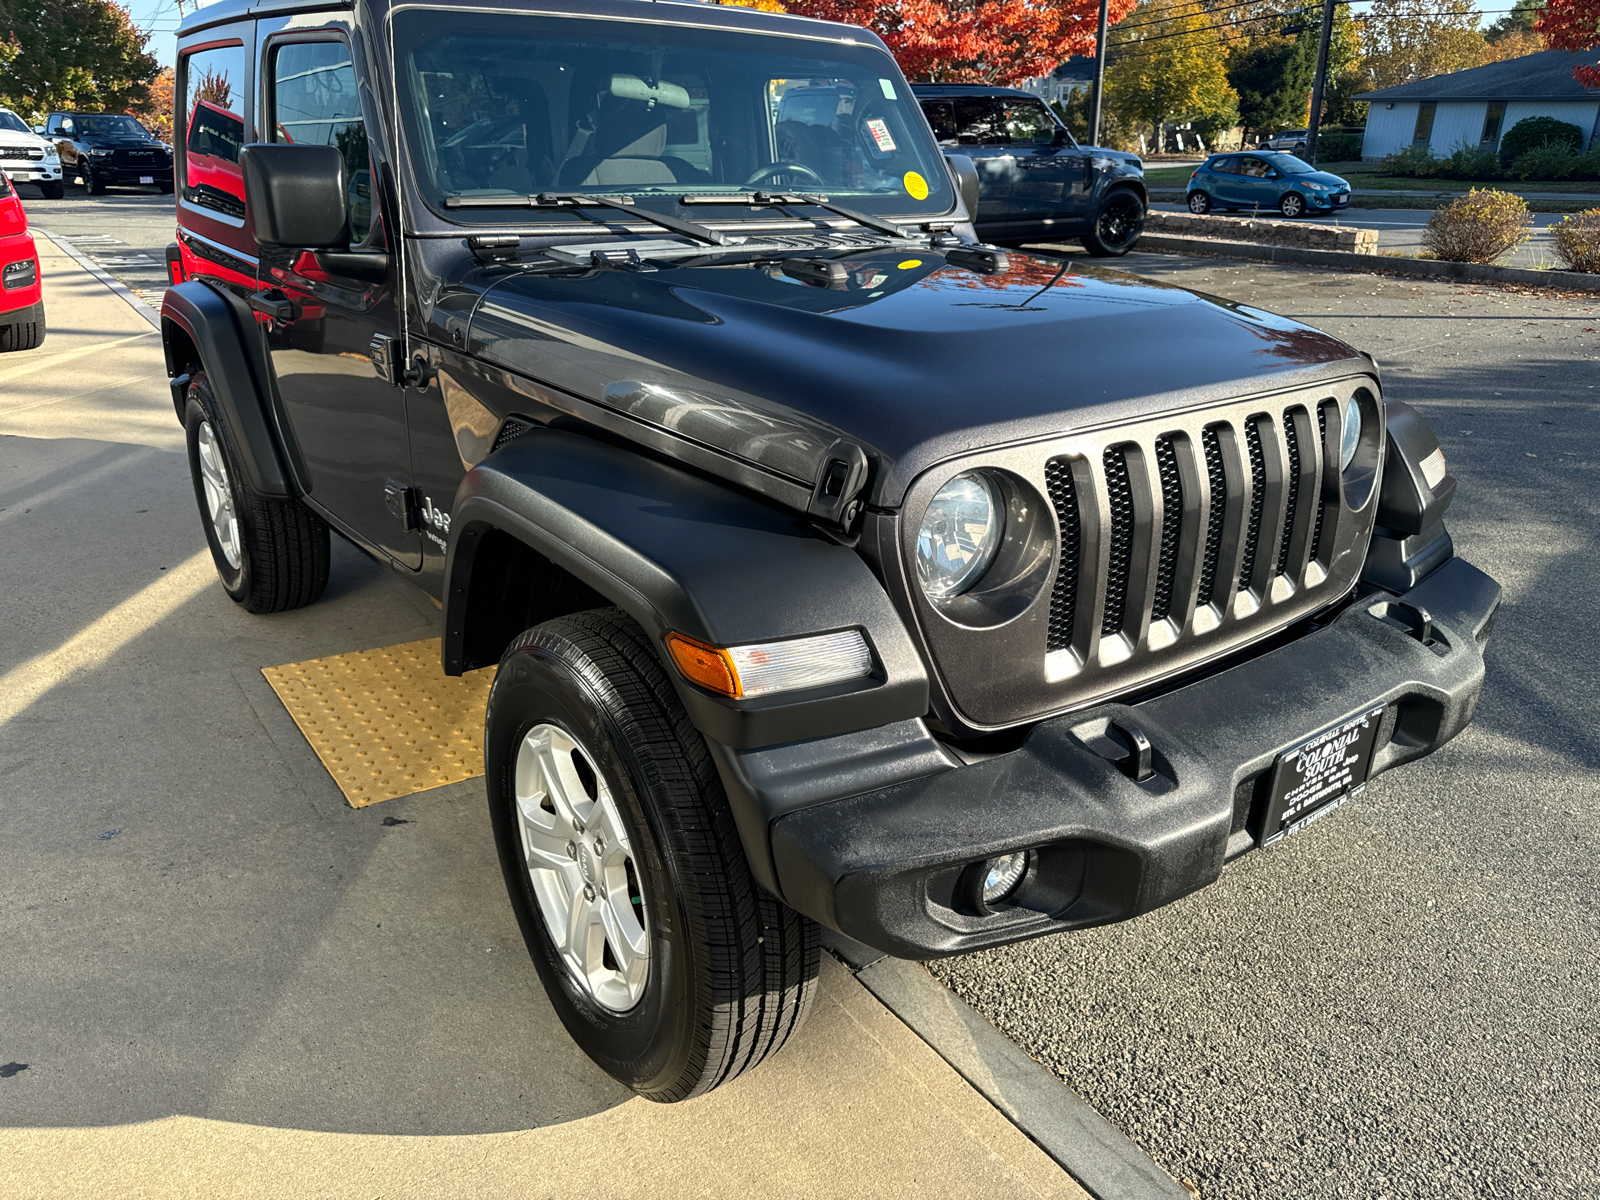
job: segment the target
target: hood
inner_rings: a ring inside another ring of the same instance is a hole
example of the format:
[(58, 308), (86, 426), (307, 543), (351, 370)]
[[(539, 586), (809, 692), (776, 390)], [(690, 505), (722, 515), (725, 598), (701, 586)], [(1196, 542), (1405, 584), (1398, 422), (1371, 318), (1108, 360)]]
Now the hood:
[(1301, 174), (1293, 177), (1296, 181), (1309, 182), (1314, 182), (1328, 186), (1349, 188), (1350, 184), (1343, 178), (1328, 172), (1320, 171), (1315, 171), (1308, 174)]
[(54, 143), (35, 134), (0, 128), (0, 146), (36, 148), (42, 149), (53, 148)]
[(839, 438), (858, 445), (872, 465), (872, 501), (894, 507), (915, 475), (941, 459), (974, 450), (1371, 368), (1346, 344), (1317, 330), (1263, 312), (1080, 262), (1012, 254), (1004, 273), (986, 275), (947, 263), (939, 251), (883, 249), (846, 256), (847, 281), (824, 288), (793, 280), (772, 263), (732, 264), (709, 257), (649, 272), (602, 270), (563, 275), (526, 272), (500, 277), (475, 306), (467, 341), (477, 358), (699, 443), (810, 488)]
[(1098, 146), (1084, 145), (1079, 148), (1090, 154), (1120, 161), (1142, 172), (1144, 168), (1143, 160), (1136, 154)]

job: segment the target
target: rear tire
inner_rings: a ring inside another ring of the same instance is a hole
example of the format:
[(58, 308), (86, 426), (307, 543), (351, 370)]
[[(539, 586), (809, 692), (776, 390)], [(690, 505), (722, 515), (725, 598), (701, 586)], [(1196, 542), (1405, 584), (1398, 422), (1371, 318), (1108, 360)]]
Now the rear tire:
[(1212, 201), (1208, 194), (1198, 189), (1188, 193), (1187, 204), (1190, 212), (1197, 215), (1204, 215), (1212, 210)]
[(576, 1043), (606, 1072), (652, 1101), (673, 1102), (701, 1095), (751, 1069), (779, 1050), (803, 1022), (814, 995), (820, 958), (819, 927), (758, 887), (751, 875), (717, 771), (645, 632), (619, 610), (605, 609), (558, 618), (522, 633), (505, 652), (488, 701), (485, 734), (486, 778), (491, 819), (512, 906), (552, 1004)]
[(321, 596), (329, 577), (330, 541), (327, 523), (296, 499), (271, 499), (254, 496), (244, 482), (242, 462), (203, 372), (195, 372), (189, 385), (185, 414), (186, 440), (195, 492), (205, 533), (224, 591), (248, 612), (261, 614), (285, 611), (309, 605)]
[(1136, 193), (1124, 188), (1119, 188), (1108, 195), (1094, 218), (1089, 231), (1080, 238), (1081, 243), (1093, 257), (1116, 257), (1124, 255), (1132, 248), (1142, 231), (1145, 217), (1145, 206)]
[(45, 340), (46, 328), (44, 305), (42, 301), (31, 306), (0, 316), (0, 352), (29, 350), (38, 346)]

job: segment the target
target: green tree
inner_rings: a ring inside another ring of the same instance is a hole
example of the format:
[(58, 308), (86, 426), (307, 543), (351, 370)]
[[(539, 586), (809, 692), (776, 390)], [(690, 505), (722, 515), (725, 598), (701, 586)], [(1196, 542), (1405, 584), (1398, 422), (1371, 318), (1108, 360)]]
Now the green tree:
[(1521, 34), (1534, 34), (1535, 24), (1545, 5), (1544, 0), (1516, 0), (1511, 11), (1489, 26), (1485, 32), (1486, 40), (1492, 44), (1499, 42), (1510, 35)]
[(120, 111), (148, 104), (150, 87), (160, 70), (157, 60), (145, 50), (149, 35), (135, 27), (126, 9), (110, 0), (0, 0), (0, 29), (9, 29), (19, 52), (7, 62), (0, 54), (0, 104), (34, 115), (57, 109)]
[(1485, 59), (1487, 43), (1478, 26), (1478, 13), (1468, 8), (1441, 8), (1436, 0), (1375, 0), (1362, 20), (1363, 72), (1371, 89), (1387, 88), (1480, 65)]
[(1283, 129), (1296, 127), (1305, 120), (1315, 64), (1314, 51), (1308, 58), (1299, 39), (1262, 40), (1236, 49), (1227, 61), (1227, 78), (1237, 93), (1240, 121), (1255, 135), (1269, 135)]
[(1126, 28), (1113, 30), (1106, 77), (1107, 102), (1120, 119), (1154, 131), (1156, 148), (1159, 152), (1162, 126), (1169, 122), (1194, 122), (1204, 137), (1238, 120), (1238, 98), (1224, 68), (1225, 51), (1218, 35), (1216, 18), (1185, 0), (1145, 0), (1128, 19)]

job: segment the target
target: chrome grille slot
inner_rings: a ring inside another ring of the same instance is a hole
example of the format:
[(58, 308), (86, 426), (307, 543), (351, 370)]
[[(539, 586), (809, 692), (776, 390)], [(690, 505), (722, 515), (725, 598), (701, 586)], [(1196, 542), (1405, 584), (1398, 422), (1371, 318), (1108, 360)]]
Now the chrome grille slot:
[[(1309, 388), (1244, 398), (1159, 417), (1051, 437), (949, 461), (926, 475), (927, 500), (908, 493), (908, 538), (913, 538), (920, 508), (954, 473), (982, 466), (1009, 474), (1049, 500), (1043, 509), (1054, 554), (1037, 600), (1016, 616), (985, 622), (938, 610), (908, 581), (941, 681), (955, 711), (972, 729), (994, 728), (1088, 705), (1188, 670), (1269, 635), (1345, 595), (1355, 584), (1377, 507), (1371, 499), (1358, 511), (1347, 508), (1336, 458), (1345, 403), (1363, 389), (1376, 394), (1374, 380), (1363, 374)], [(944, 674), (947, 661), (959, 677)]]

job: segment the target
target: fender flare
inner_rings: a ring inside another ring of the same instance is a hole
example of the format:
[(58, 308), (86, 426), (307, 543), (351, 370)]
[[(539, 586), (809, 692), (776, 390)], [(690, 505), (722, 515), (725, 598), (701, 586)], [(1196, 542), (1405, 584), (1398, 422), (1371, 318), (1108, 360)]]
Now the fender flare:
[[(855, 732), (926, 714), (930, 690), (922, 660), (882, 585), (854, 549), (826, 540), (792, 513), (639, 452), (572, 432), (541, 427), (518, 438), (466, 473), (455, 498), (446, 568), (442, 657), (446, 674), (461, 674), (475, 555), (486, 534), (498, 530), (521, 542), (633, 617), (649, 633), (694, 724), (703, 734), (730, 747), (751, 748)], [(687, 682), (671, 664), (661, 639), (671, 630), (719, 647), (853, 629), (861, 630), (873, 649), (875, 672), (865, 679), (807, 691), (738, 700), (721, 697)]]
[(162, 303), (161, 320), (166, 364), (180, 418), (189, 364), (181, 360), (180, 343), (175, 331), (181, 330), (195, 348), (243, 463), (245, 482), (253, 494), (263, 498), (282, 499), (296, 495), (267, 403), (259, 351), (240, 326), (238, 309), (244, 307), (206, 283), (191, 280), (166, 289)]

